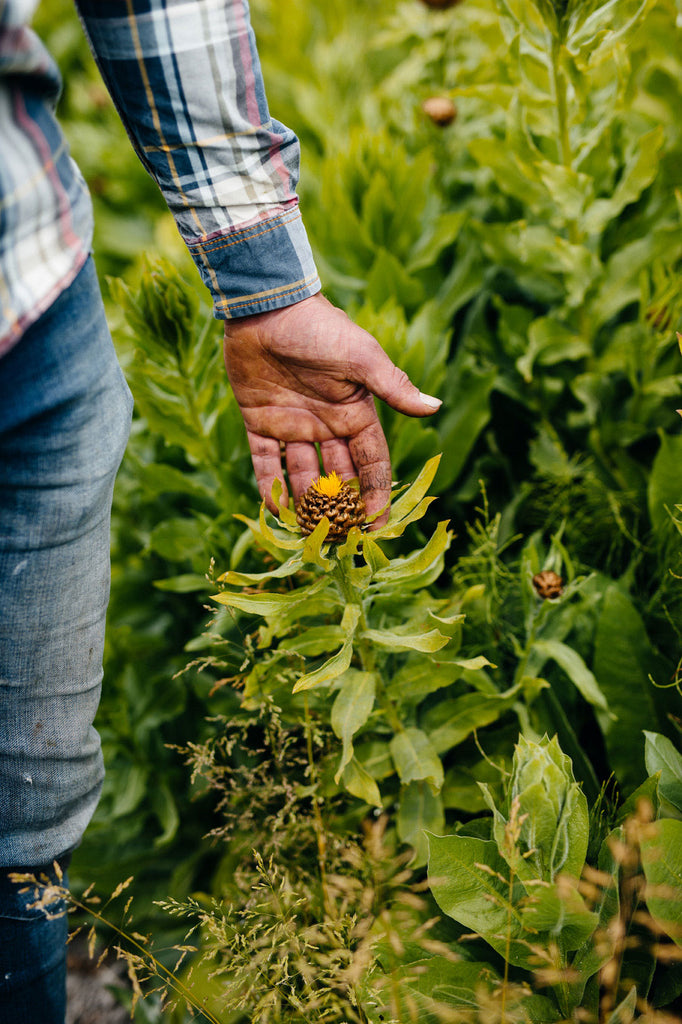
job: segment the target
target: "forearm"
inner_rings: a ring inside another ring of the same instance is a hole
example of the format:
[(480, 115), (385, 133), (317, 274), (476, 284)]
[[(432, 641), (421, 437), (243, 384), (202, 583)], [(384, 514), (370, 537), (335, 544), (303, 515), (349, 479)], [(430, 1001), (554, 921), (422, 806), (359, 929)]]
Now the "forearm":
[(279, 308), (316, 293), (320, 285), (299, 211), (297, 194), (299, 147), (294, 133), (270, 118), (246, 0), (176, 2), (170, 0), (76, 0), (96, 60), (138, 155), (159, 185), (183, 237), (213, 295), (216, 315), (224, 319)]

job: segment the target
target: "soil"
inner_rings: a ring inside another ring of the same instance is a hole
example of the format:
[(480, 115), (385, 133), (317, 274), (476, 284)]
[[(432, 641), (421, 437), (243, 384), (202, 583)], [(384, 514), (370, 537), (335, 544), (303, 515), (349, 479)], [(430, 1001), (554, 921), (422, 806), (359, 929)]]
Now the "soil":
[(129, 1024), (130, 1020), (129, 1012), (112, 993), (112, 989), (128, 988), (125, 965), (113, 957), (108, 957), (97, 967), (97, 956), (93, 959), (89, 958), (85, 942), (78, 938), (69, 945), (67, 984), (67, 1007), (66, 1024)]

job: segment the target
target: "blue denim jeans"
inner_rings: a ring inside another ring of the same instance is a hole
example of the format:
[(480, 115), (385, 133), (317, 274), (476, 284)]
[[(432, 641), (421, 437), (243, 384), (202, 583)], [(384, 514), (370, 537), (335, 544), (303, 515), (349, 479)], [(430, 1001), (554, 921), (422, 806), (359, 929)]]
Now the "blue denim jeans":
[(112, 489), (129, 431), (132, 400), (115, 355), (105, 318), (93, 263), (90, 259), (72, 284), (0, 362), (0, 1021), (4, 1024), (64, 1024), (64, 919), (49, 920), (31, 908), (32, 895), (21, 896), (7, 881), (8, 869), (44, 868), (77, 845), (98, 801), (103, 772), (99, 738), (92, 725), (101, 689), (104, 625), (109, 589), (109, 535)]

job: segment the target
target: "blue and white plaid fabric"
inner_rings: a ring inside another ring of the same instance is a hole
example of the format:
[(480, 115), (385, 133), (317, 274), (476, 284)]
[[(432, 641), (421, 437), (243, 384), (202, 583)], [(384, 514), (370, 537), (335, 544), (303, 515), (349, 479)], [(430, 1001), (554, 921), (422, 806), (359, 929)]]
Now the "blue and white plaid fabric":
[[(297, 204), (299, 145), (293, 132), (270, 118), (246, 0), (77, 0), (79, 11), (99, 67), (139, 157), (158, 183), (214, 300), (215, 315), (225, 319), (285, 306), (315, 293), (321, 288)], [(86, 188), (53, 117), (59, 87), (59, 73), (38, 39), (26, 25), (36, 4), (33, 0), (0, 0), (0, 355), (44, 311), (81, 268), (92, 242), (91, 210)]]

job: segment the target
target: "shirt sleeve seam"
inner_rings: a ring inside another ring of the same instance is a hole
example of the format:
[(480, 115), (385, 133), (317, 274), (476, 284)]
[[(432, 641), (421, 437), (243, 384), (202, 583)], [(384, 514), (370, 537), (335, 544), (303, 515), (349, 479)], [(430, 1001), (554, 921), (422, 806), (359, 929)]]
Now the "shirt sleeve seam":
[(297, 293), (307, 290), (319, 282), (316, 274), (292, 285), (273, 290), (267, 294), (255, 293), (249, 296), (241, 297), (239, 301), (227, 299), (215, 301), (215, 310), (225, 312), (256, 305), (260, 301), (268, 301), (288, 297)]
[(205, 255), (209, 255), (221, 250), (262, 236), (270, 232), (301, 218), (300, 213), (297, 209), (294, 213), (290, 213), (273, 218), (267, 221), (267, 226), (263, 226), (263, 221), (256, 225), (236, 231), (228, 236), (222, 236), (214, 242), (205, 242), (201, 240), (185, 240), (189, 250), (196, 250)]

